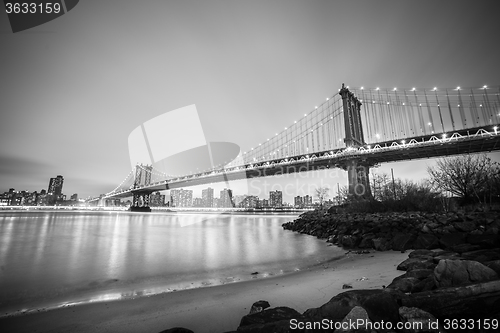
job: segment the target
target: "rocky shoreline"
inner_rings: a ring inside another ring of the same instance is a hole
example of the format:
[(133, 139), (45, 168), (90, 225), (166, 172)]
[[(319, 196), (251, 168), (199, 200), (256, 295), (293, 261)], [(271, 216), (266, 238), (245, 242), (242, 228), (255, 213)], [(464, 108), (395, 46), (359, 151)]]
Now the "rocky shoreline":
[[(332, 211), (311, 211), (303, 214), (294, 221), (283, 224), (284, 229), (315, 236), (333, 244), (365, 254), (375, 251), (405, 251), (412, 248), (407, 259), (398, 265), (397, 269), (404, 272), (383, 289), (352, 289), (336, 295), (328, 302), (317, 308), (311, 308), (302, 313), (285, 306), (271, 308), (268, 302), (263, 300), (255, 302), (250, 313), (242, 318), (239, 326), (235, 332), (449, 332), (459, 330), (463, 332), (489, 332), (498, 331), (500, 327), (500, 239), (498, 233), (500, 226), (500, 213), (493, 212), (448, 213), (444, 214), (414, 212), (404, 213), (349, 214)], [(422, 323), (420, 327), (397, 328), (397, 324)], [(177, 327), (163, 332), (192, 332)], [(354, 327), (347, 325), (358, 321), (364, 325)], [(346, 289), (353, 288), (345, 284)]]
[(294, 221), (283, 224), (284, 229), (315, 236), (321, 239), (325, 239), (329, 242), (347, 248), (374, 249), (380, 251), (392, 250), (403, 251), (409, 249), (444, 249), (459, 252), (465, 252), (483, 248), (490, 248), (499, 247), (500, 212), (444, 213), (446, 214), (416, 212), (402, 213), (335, 213), (333, 209), (328, 210), (306, 212)]

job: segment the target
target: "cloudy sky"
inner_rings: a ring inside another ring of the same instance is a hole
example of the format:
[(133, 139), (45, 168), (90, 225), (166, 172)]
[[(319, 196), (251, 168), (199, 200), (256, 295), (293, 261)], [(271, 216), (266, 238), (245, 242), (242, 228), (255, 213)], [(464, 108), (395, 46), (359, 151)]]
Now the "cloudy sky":
[[(130, 133), (139, 125), (166, 112), (189, 105), (196, 104), (206, 140), (232, 142), (247, 150), (289, 124), (299, 115), (310, 111), (328, 96), (332, 96), (342, 84), (370, 87), (477, 87), (500, 84), (499, 1), (485, 1), (332, 1), (253, 1), (173, 1), (83, 0), (71, 11), (59, 18), (41, 26), (15, 34), (11, 32), (6, 14), (0, 14), (0, 192), (12, 188), (31, 191), (46, 188), (50, 177), (64, 175), (64, 194), (78, 193), (80, 197), (108, 192), (118, 185), (131, 170), (127, 140)], [(338, 175), (292, 176), (279, 179), (263, 179), (250, 185), (252, 193), (267, 192), (263, 188), (293, 183), (292, 193), (313, 183), (346, 184), (346, 177), (339, 170)], [(426, 166), (434, 164), (432, 160), (388, 164), (380, 167), (375, 172), (389, 172), (392, 167), (397, 178), (419, 179), (426, 176)]]

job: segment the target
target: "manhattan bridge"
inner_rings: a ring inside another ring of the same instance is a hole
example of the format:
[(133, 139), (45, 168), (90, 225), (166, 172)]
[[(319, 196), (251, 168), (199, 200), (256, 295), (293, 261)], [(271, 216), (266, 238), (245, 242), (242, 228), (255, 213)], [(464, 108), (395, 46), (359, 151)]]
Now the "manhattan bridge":
[(330, 168), (340, 168), (347, 171), (349, 195), (361, 197), (371, 197), (368, 175), (370, 168), (383, 163), (415, 159), (438, 157), (459, 154), (496, 151), (500, 149), (500, 86), (437, 88), (422, 89), (418, 88), (399, 89), (371, 88), (360, 87), (350, 88), (342, 84), (341, 88), (332, 96), (270, 138), (241, 153), (232, 160), (181, 176), (171, 176), (159, 171), (155, 165), (136, 165), (120, 185), (100, 198), (93, 198), (88, 202), (96, 202), (103, 199), (133, 197), (132, 210), (149, 210), (150, 194), (157, 191), (221, 182)]

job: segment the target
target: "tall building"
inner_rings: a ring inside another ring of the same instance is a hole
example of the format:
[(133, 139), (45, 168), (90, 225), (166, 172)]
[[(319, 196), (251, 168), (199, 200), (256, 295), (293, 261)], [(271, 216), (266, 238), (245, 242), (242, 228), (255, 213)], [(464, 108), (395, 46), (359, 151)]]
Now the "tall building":
[(170, 190), (170, 206), (173, 207), (192, 207), (193, 192), (192, 190), (176, 189), (172, 189), (174, 190)]
[(204, 207), (203, 200), (203, 199), (198, 197), (193, 199), (193, 207)]
[(213, 189), (209, 187), (210, 188), (204, 189), (202, 191), (202, 203), (203, 207), (214, 207), (214, 191)]
[(259, 198), (257, 196), (253, 196), (249, 195), (250, 196), (245, 196), (245, 197), (242, 201), (237, 204), (237, 207), (244, 208), (254, 208), (258, 207), (259, 202)]
[(281, 207), (282, 205), (282, 192), (277, 190), (269, 193), (269, 205), (272, 207)]
[(48, 188), (47, 193), (51, 195), (55, 195), (58, 196), (62, 194), (62, 190), (63, 184), (64, 181), (63, 176), (59, 175), (55, 178), (50, 178), (49, 184)]
[(312, 198), (313, 200), (312, 196), (307, 195), (303, 197), (303, 204), (305, 207), (309, 207), (312, 206)]
[(303, 205), (302, 197), (298, 196), (297, 195), (294, 199), (294, 205), (296, 208), (300, 208), (304, 206)]
[(158, 191), (156, 192), (151, 194), (150, 197), (150, 205), (153, 207), (161, 207), (165, 205), (165, 195), (163, 195)]
[(232, 190), (228, 189), (224, 189), (220, 191), (220, 198), (219, 207), (228, 208), (234, 207), (233, 201), (232, 198)]

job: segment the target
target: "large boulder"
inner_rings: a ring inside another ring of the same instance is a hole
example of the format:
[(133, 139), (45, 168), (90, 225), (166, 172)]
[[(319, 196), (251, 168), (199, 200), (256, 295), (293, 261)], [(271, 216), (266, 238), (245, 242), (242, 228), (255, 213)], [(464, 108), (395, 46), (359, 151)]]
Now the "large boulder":
[(437, 319), (431, 314), (425, 311), (415, 307), (407, 307), (403, 306), (399, 308), (399, 313), (403, 322), (416, 323), (420, 324), (413, 324), (414, 329), (409, 329), (406, 331), (410, 333), (425, 332), (440, 332)]
[(252, 314), (260, 312), (267, 308), (271, 307), (270, 306), (269, 302), (268, 302), (264, 300), (260, 300), (258, 301), (253, 303), (253, 304), (250, 310), (249, 314)]
[(418, 284), (420, 280), (414, 277), (407, 277), (405, 273), (403, 277), (398, 277), (393, 280), (387, 287), (387, 288), (391, 289), (395, 289), (405, 293), (413, 292), (412, 291), (417, 284)]
[(378, 251), (386, 251), (391, 249), (392, 247), (392, 243), (389, 239), (381, 237), (379, 238), (373, 238), (372, 240), (374, 249)]
[(409, 271), (405, 274), (407, 278), (408, 277), (411, 277), (416, 278), (420, 280), (424, 279), (430, 276), (433, 276), (433, 272), (435, 272), (431, 269), (414, 269)]
[(431, 257), (435, 256), (435, 252), (431, 250), (423, 249), (418, 249), (409, 253), (408, 256), (409, 258), (425, 256), (427, 257)]
[(476, 261), (462, 260), (441, 260), (436, 267), (434, 271), (434, 278), (437, 287), (449, 287), (462, 285), (466, 284), (484, 282), (498, 279), (498, 275), (495, 271)]
[(419, 269), (434, 269), (436, 265), (433, 262), (433, 258), (431, 257), (413, 257), (407, 259), (401, 263), (397, 266), (397, 270), (410, 271), (408, 270)]
[(416, 249), (434, 249), (439, 248), (439, 240), (435, 235), (431, 234), (420, 233), (417, 237), (413, 244), (413, 248)]
[(392, 244), (392, 249), (398, 251), (403, 251), (412, 248), (415, 238), (415, 236), (411, 234), (405, 233), (399, 233), (394, 236)]
[(500, 249), (484, 249), (480, 250), (473, 251), (467, 252), (465, 252), (461, 254), (462, 257), (468, 260), (472, 260), (477, 261), (482, 263), (500, 259)]
[(486, 266), (492, 269), (500, 276), (500, 260), (494, 260), (485, 263)]
[(274, 324), (268, 326), (272, 327), (279, 326), (281, 322), (285, 321), (289, 324), (291, 319), (303, 319), (302, 315), (294, 309), (284, 306), (280, 306), (251, 314), (241, 317), (240, 326), (238, 327), (238, 331), (242, 331), (245, 326), (251, 326), (246, 328), (245, 332), (252, 330), (249, 330), (257, 327), (262, 328), (267, 324)]
[[(355, 306), (338, 325), (340, 327), (334, 331), (336, 333), (340, 333), (357, 332), (360, 330), (367, 329), (367, 326), (370, 321), (368, 314), (365, 309), (359, 306)], [(356, 323), (355, 327), (351, 330), (352, 323)], [(362, 325), (357, 325), (358, 322)]]
[(425, 278), (419, 281), (419, 282), (413, 286), (412, 291), (412, 293), (416, 293), (420, 292), (429, 291), (435, 289), (436, 285), (435, 284), (434, 276), (433, 274)]
[(316, 320), (328, 319), (336, 321), (342, 321), (351, 310), (356, 306), (362, 306), (366, 311), (370, 319), (375, 322), (388, 321), (395, 323), (399, 320), (399, 315), (398, 311), (400, 300), (405, 295), (397, 291), (389, 289), (372, 289), (368, 290), (352, 290), (341, 293), (334, 297), (328, 302), (317, 308), (308, 309), (304, 312), (304, 316)]

